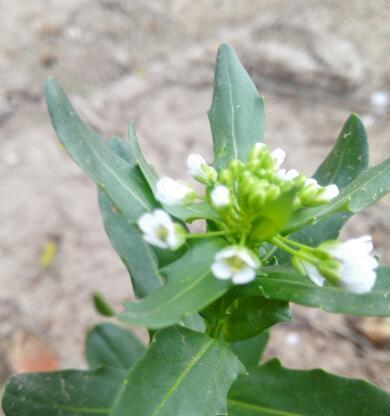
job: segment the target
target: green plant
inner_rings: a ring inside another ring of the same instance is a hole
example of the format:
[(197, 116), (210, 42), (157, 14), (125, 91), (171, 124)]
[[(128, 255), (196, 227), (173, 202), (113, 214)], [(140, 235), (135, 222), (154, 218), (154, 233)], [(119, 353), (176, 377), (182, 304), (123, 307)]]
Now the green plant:
[[(330, 312), (372, 316), (389, 316), (390, 268), (380, 265), (373, 255), (371, 239), (365, 236), (342, 243), (337, 240), (340, 229), (351, 216), (372, 204), (388, 192), (390, 185), (390, 160), (368, 168), (368, 147), (364, 128), (357, 115), (350, 115), (334, 147), (310, 180), (295, 170), (286, 171), (280, 167), (286, 154), (280, 149), (270, 152), (263, 143), (264, 103), (231, 47), (222, 45), (218, 52), (212, 105), (209, 114), (214, 147), (214, 163), (211, 167), (197, 154), (188, 158), (189, 174), (204, 185), (204, 195), (198, 196), (190, 185), (159, 177), (141, 154), (133, 124), (129, 126), (129, 142), (116, 138), (104, 142), (80, 120), (56, 81), (49, 78), (46, 87), (46, 96), (51, 119), (60, 140), (73, 159), (97, 184), (101, 211), (105, 228), (114, 248), (129, 271), (137, 301), (126, 303), (123, 312), (115, 313), (100, 294), (94, 297), (96, 307), (104, 316), (115, 316), (125, 325), (141, 325), (149, 329), (151, 343), (146, 347), (124, 326), (104, 322), (93, 328), (87, 336), (86, 355), (90, 371), (68, 370), (51, 373), (15, 375), (9, 379), (4, 391), (3, 408), (7, 416), (133, 415), (144, 416), (278, 415), (283, 416), (390, 415), (390, 395), (365, 381), (348, 379), (329, 374), (321, 370), (301, 371), (285, 369), (276, 359), (260, 365), (259, 361), (268, 338), (268, 329), (279, 322), (290, 321), (289, 302), (321, 308)], [(205, 233), (190, 233), (184, 225), (195, 219), (205, 219)]]

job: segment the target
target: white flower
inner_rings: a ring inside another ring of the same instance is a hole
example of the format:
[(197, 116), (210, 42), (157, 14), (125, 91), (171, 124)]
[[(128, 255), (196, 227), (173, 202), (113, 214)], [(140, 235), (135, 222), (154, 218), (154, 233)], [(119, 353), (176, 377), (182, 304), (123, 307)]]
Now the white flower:
[(255, 279), (256, 269), (259, 265), (259, 260), (248, 250), (244, 248), (234, 246), (230, 246), (218, 252), (215, 256), (214, 262), (211, 267), (211, 270), (215, 277), (221, 280), (226, 280), (231, 279), (234, 284), (245, 284)]
[[(333, 276), (336, 275), (340, 286), (354, 293), (360, 294), (369, 292), (375, 284), (376, 278), (376, 274), (375, 270), (378, 264), (375, 258), (370, 254), (373, 248), (372, 240), (370, 236), (364, 236), (359, 238), (351, 239), (343, 243), (323, 243), (319, 248), (330, 254), (337, 265), (335, 269), (328, 269)], [(326, 278), (326, 272), (322, 270), (323, 275), (314, 265), (300, 259), (300, 262), (309, 278), (318, 286), (322, 286)]]
[(320, 199), (327, 202), (328, 201), (332, 200), (334, 198), (340, 194), (338, 193), (340, 193), (338, 188), (334, 183), (323, 188), (323, 192), (320, 195)]
[(211, 192), (211, 200), (213, 205), (217, 208), (221, 208), (227, 206), (231, 203), (230, 190), (226, 186), (222, 185), (216, 185)]
[(164, 177), (159, 179), (156, 185), (156, 196), (158, 200), (164, 204), (169, 205), (181, 205), (190, 202), (195, 198), (195, 193), (193, 189), (188, 185), (178, 182), (168, 177)]
[(279, 179), (283, 180), (290, 181), (294, 179), (298, 176), (299, 176), (299, 172), (297, 170), (293, 169), (286, 171), (286, 169), (282, 169), (278, 170), (276, 175)]
[(368, 235), (359, 238), (355, 238), (326, 249), (340, 262), (339, 274), (341, 286), (350, 291), (359, 294), (369, 292), (375, 284), (376, 278), (376, 274), (375, 270), (378, 266), (377, 260), (370, 254), (373, 249), (372, 238)]
[(187, 159), (187, 167), (189, 175), (203, 183), (207, 183), (210, 181), (216, 181), (217, 173), (215, 169), (207, 164), (201, 155), (197, 154), (190, 154)]
[(319, 203), (321, 203), (328, 202), (334, 198), (339, 195), (340, 191), (336, 184), (331, 184), (324, 187), (320, 186), (316, 180), (312, 178), (308, 178), (305, 182), (305, 186), (310, 189), (311, 189), (311, 192), (315, 192), (316, 193), (315, 200)]
[(276, 168), (279, 169), (283, 162), (284, 162), (286, 155), (285, 151), (283, 149), (279, 148), (277, 148), (271, 153), (271, 157), (272, 157), (276, 164)]
[(185, 230), (178, 224), (174, 223), (169, 215), (164, 211), (160, 209), (156, 209), (151, 213), (146, 213), (141, 216), (138, 221), (138, 226), (144, 233), (143, 237), (146, 242), (155, 246), (162, 248), (176, 249), (182, 245), (185, 241)]

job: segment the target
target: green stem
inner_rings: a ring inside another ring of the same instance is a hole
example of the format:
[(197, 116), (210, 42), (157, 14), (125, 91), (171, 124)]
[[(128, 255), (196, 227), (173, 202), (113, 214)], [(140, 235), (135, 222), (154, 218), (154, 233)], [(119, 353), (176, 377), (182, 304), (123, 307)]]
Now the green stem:
[(240, 242), (239, 245), (240, 247), (244, 247), (246, 242), (247, 234), (245, 233), (244, 232), (241, 236)]
[(261, 258), (262, 263), (264, 263), (271, 259), (273, 255), (277, 249), (279, 247), (274, 247), (267, 253), (266, 254), (264, 258)]
[(299, 248), (303, 248), (305, 249), (310, 248), (309, 246), (302, 244), (293, 240), (291, 240), (285, 237), (279, 235), (277, 238), (282, 241), (288, 244), (295, 246)]
[[(294, 256), (300, 257), (301, 259), (305, 260), (310, 263), (316, 265), (320, 263), (321, 263), (321, 261), (313, 256), (309, 255), (306, 253), (299, 250), (294, 249), (290, 247), (279, 237), (274, 236), (276, 237), (272, 237), (269, 241), (277, 247), (281, 249)], [(301, 245), (306, 249), (312, 249), (309, 247), (305, 246)]]
[(229, 234), (233, 234), (231, 232), (222, 230), (223, 231), (217, 231), (202, 233), (191, 233), (186, 235), (186, 238), (189, 239), (194, 239), (201, 238), (212, 237), (225, 236)]

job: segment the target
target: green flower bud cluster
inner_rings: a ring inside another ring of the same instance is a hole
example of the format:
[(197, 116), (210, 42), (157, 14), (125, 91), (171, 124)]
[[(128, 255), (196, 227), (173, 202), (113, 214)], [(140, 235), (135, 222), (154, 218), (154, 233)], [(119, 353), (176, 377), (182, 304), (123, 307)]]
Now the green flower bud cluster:
[[(265, 224), (262, 218), (271, 218), (270, 210), (277, 211), (278, 201), (286, 201), (285, 194), (293, 195), (288, 208), (290, 214), (303, 207), (322, 204), (328, 201), (329, 194), (333, 197), (334, 191), (329, 193), (327, 189), (318, 185), (314, 179), (310, 179), (294, 170), (286, 171), (280, 167), (285, 157), (283, 149), (277, 149), (271, 153), (265, 144), (256, 143), (249, 153), (246, 164), (239, 160), (232, 160), (225, 169), (218, 172), (216, 183), (213, 184), (214, 188), (219, 185), (226, 187), (225, 194), (229, 193), (229, 201), (225, 199), (225, 203), (220, 203), (217, 197), (213, 199), (212, 189), (208, 194), (211, 203), (220, 214), (229, 229), (239, 234), (245, 233), (249, 235), (256, 223), (263, 228)], [(280, 231), (280, 227), (273, 225), (268, 233), (254, 232), (252, 236), (256, 241), (255, 235), (260, 236), (264, 235), (268, 238)], [(285, 223), (285, 218), (281, 221), (274, 221), (278, 224)], [(221, 195), (220, 186), (217, 195)]]

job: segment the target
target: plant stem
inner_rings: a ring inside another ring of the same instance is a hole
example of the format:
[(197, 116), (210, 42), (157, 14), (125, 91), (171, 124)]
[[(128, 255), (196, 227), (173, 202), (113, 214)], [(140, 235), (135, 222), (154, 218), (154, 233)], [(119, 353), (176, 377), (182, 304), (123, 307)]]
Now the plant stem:
[[(268, 240), (277, 247), (281, 249), (294, 256), (300, 257), (301, 259), (305, 260), (310, 263), (315, 265), (320, 263), (320, 260), (315, 258), (314, 256), (309, 255), (306, 253), (299, 250), (294, 249), (290, 247), (283, 241), (283, 236), (282, 238), (275, 236)], [(299, 245), (303, 248), (307, 249), (307, 248), (311, 249), (310, 247), (302, 245)]]
[(231, 234), (231, 232), (221, 230), (223, 231), (215, 231), (203, 233), (191, 233), (186, 235), (186, 238), (189, 239), (193, 239), (210, 237), (227, 236), (225, 235)]
[(295, 241), (279, 235), (277, 238), (280, 240), (281, 240), (287, 244), (289, 244), (295, 246), (299, 248), (303, 248), (307, 249), (309, 247), (305, 245)]

